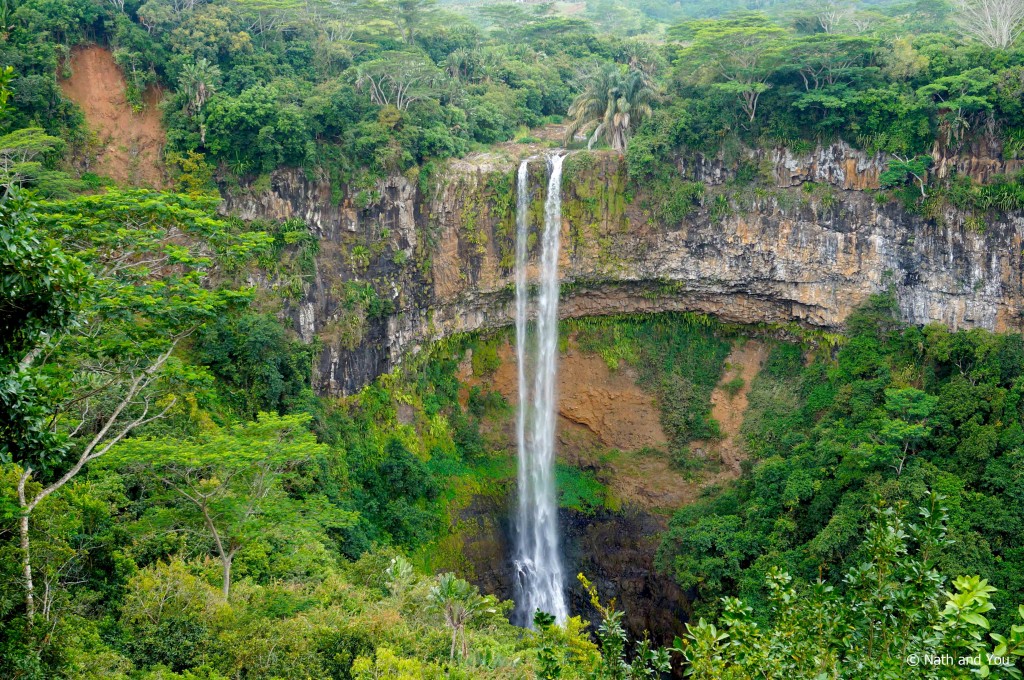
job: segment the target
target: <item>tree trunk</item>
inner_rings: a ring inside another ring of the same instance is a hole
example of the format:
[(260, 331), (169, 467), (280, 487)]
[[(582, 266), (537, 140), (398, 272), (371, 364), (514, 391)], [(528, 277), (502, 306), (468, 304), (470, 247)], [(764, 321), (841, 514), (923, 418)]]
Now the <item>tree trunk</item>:
[(621, 153), (625, 151), (626, 144), (625, 137), (626, 132), (624, 128), (616, 125), (613, 129), (611, 137), (612, 145), (614, 151)]
[[(39, 503), (60, 489), (77, 475), (88, 462), (103, 455), (135, 428), (163, 417), (177, 401), (176, 397), (157, 415), (146, 418), (149, 409), (148, 400), (141, 415), (108, 439), (109, 431), (116, 425), (122, 412), (149, 383), (152, 377), (167, 360), (180, 339), (188, 333), (173, 338), (170, 347), (147, 368), (133, 379), (126, 393), (98, 432), (85, 447), (76, 463), (58, 479), (34, 494), (30, 502), (26, 495), (26, 485), (34, 470), (29, 466), (25, 467), (18, 482), (17, 491), (21, 515), (19, 523), (27, 620), (27, 627), (32, 628), (35, 614), (34, 585), (32, 576), (29, 529), (29, 517)], [(39, 345), (28, 353), (21, 362), (21, 368), (26, 369), (38, 355), (43, 346)]]
[(231, 571), (233, 557), (239, 547), (234, 546), (230, 550), (226, 548), (210, 514), (209, 509), (206, 504), (209, 498), (203, 497), (201, 501), (195, 498), (189, 497), (190, 500), (198, 506), (204, 518), (206, 525), (214, 540), (218, 556), (222, 562), (222, 593), (224, 601), (227, 602), (230, 593)]
[(17, 490), (19, 505), (22, 512), (19, 522), (20, 538), (20, 547), (22, 551), (22, 561), (24, 581), (27, 624), (28, 629), (32, 627), (35, 614), (34, 587), (32, 575), (29, 528), (29, 518), (34, 505), (28, 505), (25, 492), (27, 482), (32, 472), (31, 467), (26, 467), (19, 479)]
[(228, 602), (231, 582), (231, 573), (233, 557), (233, 554), (222, 556), (223, 578), (222, 587), (222, 595), (225, 602)]
[(29, 515), (26, 513), (20, 517), (20, 545), (22, 552), (27, 626), (31, 628), (33, 624), (35, 614), (34, 591), (30, 553), (29, 526)]

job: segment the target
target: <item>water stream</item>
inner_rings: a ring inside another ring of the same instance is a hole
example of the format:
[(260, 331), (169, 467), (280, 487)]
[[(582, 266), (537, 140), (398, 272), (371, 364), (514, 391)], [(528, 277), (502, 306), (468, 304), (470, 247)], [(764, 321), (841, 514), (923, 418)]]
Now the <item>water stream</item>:
[[(559, 255), (561, 223), (561, 180), (564, 155), (554, 154), (547, 158), (549, 172), (540, 257), (540, 278), (535, 306), (530, 304), (529, 259), (528, 243), (529, 231), (528, 215), (529, 201), (528, 161), (522, 161), (517, 174), (516, 295), (516, 338), (519, 392), (519, 406), (517, 424), (518, 463), (518, 505), (514, 564), (516, 571), (515, 587), (516, 619), (522, 625), (530, 625), (534, 611), (539, 609), (552, 615), (560, 625), (568, 617), (563, 569), (559, 545), (554, 443), (556, 414), (555, 389), (558, 347)], [(531, 307), (536, 307), (536, 332), (529, 333), (528, 319), (533, 315)]]

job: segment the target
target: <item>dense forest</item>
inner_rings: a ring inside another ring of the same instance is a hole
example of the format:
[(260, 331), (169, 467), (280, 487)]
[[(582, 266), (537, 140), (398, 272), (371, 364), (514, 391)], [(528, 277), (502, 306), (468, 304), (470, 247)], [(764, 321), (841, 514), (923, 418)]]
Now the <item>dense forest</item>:
[[(245, 220), (220, 210), (222, 195), (269, 190), (275, 170), (289, 167), (331, 185), (331, 202), (364, 208), (380, 198), (382, 179), (401, 175), (426, 194), (440, 180), (448, 160), (476, 154), (530, 155), (555, 147), (623, 155), (627, 176), (618, 201), (638, 204), (655, 228), (669, 228), (701, 210), (718, 220), (737, 211), (736, 195), (770, 199), (771, 172), (751, 151), (782, 148), (799, 155), (835, 143), (885, 161), (871, 200), (923, 224), (951, 225), (974, 236), (1024, 211), (1024, 172), (977, 177), (937, 167), (940, 160), (981, 155), (1017, 169), (1024, 156), (1024, 7), (1020, 0), (877, 2), (590, 0), (577, 3), (369, 0), (0, 0), (0, 676), (19, 679), (592, 678), (861, 678), (1020, 677), (1024, 647), (1024, 344), (1021, 333), (905, 323), (894, 292), (880, 289), (835, 329), (789, 323), (739, 324), (691, 312), (576, 319), (562, 324), (561, 349), (599, 355), (612, 373), (626, 371), (654, 398), (667, 440), (659, 455), (682, 477), (705, 479), (723, 464), (700, 456), (695, 444), (724, 437), (711, 409), (731, 348), (755, 339), (770, 348), (757, 377), (722, 388), (750, 391), (741, 431), (742, 474), (711, 485), (666, 516), (655, 565), (691, 603), (685, 633), (663, 643), (625, 625), (625, 612), (585, 574), (571, 575), (592, 608), (560, 625), (540, 611), (528, 629), (510, 624), (513, 603), (479, 589), (454, 547), (471, 497), (503, 498), (515, 481), (515, 454), (502, 434), (515, 419), (515, 405), (488, 384), (502, 363), (503, 329), (447, 336), (347, 396), (317, 394), (312, 385), (327, 338), (301, 339), (285, 311), (314, 271), (322, 243), (302, 220)], [(101, 140), (64, 89), (76, 52), (91, 44), (111, 51), (133, 112), (160, 112), (165, 182), (118, 182), (96, 170)], [(622, 509), (602, 471), (561, 462), (558, 469), (561, 507), (589, 515)], [(364, 342), (361, 323), (394, 312), (386, 283), (355, 277), (339, 294), (357, 320), (351, 343)], [(688, 169), (713, 159), (727, 169), (728, 181), (715, 189)], [(358, 271), (381, 254), (359, 245), (344, 254)], [(808, 182), (801, 190), (829, 209), (842, 199)], [(515, 205), (511, 174), (495, 203)]]

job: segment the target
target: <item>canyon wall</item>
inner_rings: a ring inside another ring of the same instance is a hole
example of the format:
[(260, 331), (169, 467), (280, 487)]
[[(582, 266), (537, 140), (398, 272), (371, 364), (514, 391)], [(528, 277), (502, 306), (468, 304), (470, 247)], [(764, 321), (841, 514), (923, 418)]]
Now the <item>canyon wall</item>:
[[(622, 157), (606, 152), (578, 152), (566, 161), (561, 260), (564, 317), (691, 309), (739, 323), (792, 323), (828, 330), (839, 329), (848, 314), (875, 292), (894, 291), (904, 320), (914, 324), (943, 323), (952, 328), (979, 327), (997, 331), (1021, 329), (1024, 304), (1023, 215), (1010, 215), (988, 223), (983, 232), (969, 228), (954, 211), (932, 220), (909, 214), (896, 203), (875, 198), (885, 160), (836, 143), (801, 155), (782, 149), (751, 151), (743, 162), (758, 173), (758, 182), (738, 181), (735, 164), (697, 156), (678, 162), (682, 178), (707, 187), (680, 217), (664, 218), (652, 197), (629, 186)], [(282, 170), (272, 175), (269, 189), (230, 192), (223, 207), (244, 217), (302, 218), (321, 240), (315, 273), (304, 282), (302, 298), (288, 302), (287, 310), (305, 341), (319, 335), (324, 345), (316, 386), (324, 394), (350, 393), (438, 337), (510, 324), (513, 308), (514, 174), (518, 159), (507, 153), (487, 153), (451, 161), (435, 177), (392, 177), (370, 192), (346, 192), (296, 170)], [(997, 157), (945, 158), (944, 167), (984, 178), (1015, 169)], [(531, 230), (540, 230), (545, 169), (542, 158), (531, 163)], [(346, 293), (369, 283), (379, 298), (369, 305)]]

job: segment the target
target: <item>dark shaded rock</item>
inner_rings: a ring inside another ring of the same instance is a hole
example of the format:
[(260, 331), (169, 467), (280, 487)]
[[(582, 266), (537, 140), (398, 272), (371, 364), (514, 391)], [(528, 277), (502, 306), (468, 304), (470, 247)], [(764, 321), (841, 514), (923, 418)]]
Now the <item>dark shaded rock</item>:
[(670, 577), (658, 574), (654, 567), (654, 558), (664, 529), (663, 518), (634, 510), (627, 510), (621, 513), (602, 511), (593, 516), (565, 510), (561, 513), (566, 570), (570, 578), (568, 593), (572, 614), (584, 616), (595, 628), (601, 620), (575, 575), (582, 572), (596, 587), (603, 603), (615, 600), (617, 609), (624, 611), (624, 625), (634, 638), (639, 638), (646, 630), (657, 645), (670, 644), (676, 635), (683, 635), (690, 613), (690, 604), (685, 594)]
[[(687, 597), (668, 576), (658, 574), (654, 568), (654, 559), (664, 527), (664, 518), (632, 509), (621, 512), (601, 511), (591, 515), (563, 509), (559, 514), (567, 593), (571, 614), (581, 616), (596, 628), (601, 619), (575, 576), (582, 572), (596, 585), (603, 602), (615, 599), (617, 608), (625, 611), (624, 625), (635, 639), (650, 631), (652, 639), (659, 644), (671, 643), (674, 636), (683, 634), (690, 609)], [(463, 554), (470, 566), (462, 575), (473, 581), (483, 591), (507, 600), (513, 598), (512, 535), (511, 517), (514, 510), (510, 502), (479, 496), (460, 514)]]

